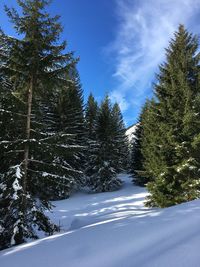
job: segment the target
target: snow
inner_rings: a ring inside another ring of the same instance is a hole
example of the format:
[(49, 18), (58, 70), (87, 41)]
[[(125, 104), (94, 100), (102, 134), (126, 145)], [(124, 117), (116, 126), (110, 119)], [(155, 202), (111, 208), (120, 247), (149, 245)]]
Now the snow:
[(18, 166), (20, 165), (16, 166), (16, 176), (19, 180), (22, 176), (20, 166)]
[(14, 247), (0, 252), (0, 267), (7, 267), (18, 266), (23, 267), (53, 267), (57, 266), (62, 267), (159, 267), (199, 267), (200, 257), (199, 251), (200, 243), (200, 233), (199, 229), (200, 221), (200, 199), (165, 209), (151, 209), (144, 207), (144, 199), (147, 195), (146, 189), (132, 185), (127, 175), (120, 175), (124, 182), (122, 189), (118, 191), (106, 193), (90, 194), (83, 193), (74, 194), (70, 199), (53, 202), (55, 206), (52, 213), (48, 215), (57, 223), (61, 225), (62, 232), (58, 234), (48, 237), (26, 244)]
[(134, 138), (135, 137), (134, 134), (136, 130), (138, 124), (136, 124), (130, 127), (126, 130), (126, 136), (128, 137), (128, 141), (131, 142)]
[(11, 168), (16, 169), (15, 177), (16, 175), (16, 177), (12, 185), (14, 191), (13, 198), (15, 200), (19, 199), (18, 198), (18, 190), (19, 192), (22, 188), (19, 184), (19, 179), (20, 179), (22, 175), (21, 172), (20, 165), (18, 165)]
[(15, 239), (14, 239), (16, 234), (19, 230), (19, 229), (18, 225), (22, 222), (19, 220), (17, 220), (14, 226), (14, 229), (13, 234), (11, 240), (11, 245), (15, 245), (16, 244)]

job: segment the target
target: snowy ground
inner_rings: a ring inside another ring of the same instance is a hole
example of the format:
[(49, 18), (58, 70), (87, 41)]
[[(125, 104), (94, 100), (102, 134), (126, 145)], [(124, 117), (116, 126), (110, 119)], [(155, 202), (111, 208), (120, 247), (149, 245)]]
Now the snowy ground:
[(55, 222), (60, 223), (63, 231), (59, 234), (45, 238), (0, 252), (0, 267), (7, 267), (85, 267), (196, 267), (200, 267), (200, 200), (195, 201), (173, 207), (166, 209), (147, 209), (143, 204), (144, 199), (147, 194), (144, 188), (133, 186), (127, 176), (122, 176), (124, 181), (124, 185), (122, 189), (112, 193), (90, 194), (79, 193), (67, 200), (54, 202), (55, 206), (54, 211), (50, 216)]

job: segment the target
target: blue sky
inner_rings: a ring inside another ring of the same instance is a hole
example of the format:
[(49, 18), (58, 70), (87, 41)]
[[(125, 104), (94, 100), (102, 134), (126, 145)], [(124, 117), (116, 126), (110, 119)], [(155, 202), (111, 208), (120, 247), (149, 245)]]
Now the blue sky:
[[(69, 50), (75, 51), (75, 55), (81, 57), (78, 66), (86, 100), (91, 90), (99, 102), (108, 93), (113, 101), (117, 101), (120, 104), (127, 126), (135, 122), (143, 104), (146, 98), (152, 96), (152, 86), (159, 64), (163, 62), (165, 53), (164, 49), (180, 23), (183, 23), (191, 31), (196, 34), (200, 34), (200, 0), (54, 0), (49, 9), (52, 14), (57, 14), (61, 15), (61, 21), (64, 27), (63, 38), (67, 40)], [(14, 35), (14, 31), (3, 10), (3, 4), (16, 7), (16, 0), (0, 0), (1, 26), (7, 34)]]

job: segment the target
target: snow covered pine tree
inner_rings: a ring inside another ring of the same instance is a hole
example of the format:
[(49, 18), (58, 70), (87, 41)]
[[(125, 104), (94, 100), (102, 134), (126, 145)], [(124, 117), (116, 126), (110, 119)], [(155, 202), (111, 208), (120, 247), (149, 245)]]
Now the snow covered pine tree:
[(108, 97), (108, 95), (101, 104), (98, 115), (97, 119), (96, 132), (96, 143), (92, 149), (92, 158), (91, 165), (90, 169), (92, 170), (91, 175), (90, 183), (93, 191), (99, 192), (103, 192), (116, 190), (121, 187), (121, 180), (117, 178), (118, 167), (116, 166), (117, 161), (120, 162), (120, 157), (118, 153), (119, 148), (116, 142), (118, 132), (116, 131), (116, 127), (112, 112), (112, 106)]
[[(8, 91), (1, 83), (0, 90), (7, 90), (6, 98), (1, 93), (1, 114), (1, 127), (4, 131), (5, 135), (0, 137), (1, 153), (0, 155), (3, 163), (0, 168), (0, 228), (1, 248), (7, 247), (24, 242), (29, 238), (36, 238), (38, 229), (50, 234), (58, 228), (51, 223), (44, 213), (44, 209), (50, 209), (48, 199), (42, 199), (35, 195), (36, 191), (33, 187), (34, 183), (39, 184), (33, 178), (39, 179), (40, 177), (53, 178), (59, 178), (59, 169), (66, 174), (60, 178), (64, 179), (68, 171), (71, 176), (73, 168), (63, 166), (63, 168), (55, 162), (49, 166), (48, 157), (42, 161), (40, 154), (37, 159), (37, 154), (34, 149), (45, 147), (45, 152), (51, 154), (53, 148), (50, 149), (50, 144), (58, 138), (57, 133), (53, 136), (49, 133), (42, 135), (40, 131), (40, 138), (34, 138), (38, 135), (37, 130), (34, 126), (38, 123), (34, 113), (34, 105), (37, 106), (37, 99), (42, 99), (46, 93), (59, 87), (69, 87), (70, 82), (66, 77), (69, 70), (77, 62), (73, 58), (71, 53), (62, 53), (66, 46), (65, 42), (58, 45), (59, 36), (62, 30), (58, 16), (52, 17), (44, 10), (50, 1), (44, 0), (29, 0), (25, 1), (19, 0), (17, 1), (22, 10), (22, 16), (19, 15), (16, 10), (7, 8), (6, 11), (15, 28), (17, 33), (24, 36), (22, 40), (6, 36), (2, 31), (0, 37), (0, 42), (5, 44), (1, 47), (0, 56), (0, 73), (8, 79), (10, 86)], [(51, 170), (47, 175), (43, 175), (48, 165)], [(62, 149), (68, 149), (68, 146), (63, 146)], [(59, 144), (64, 144), (61, 140)]]

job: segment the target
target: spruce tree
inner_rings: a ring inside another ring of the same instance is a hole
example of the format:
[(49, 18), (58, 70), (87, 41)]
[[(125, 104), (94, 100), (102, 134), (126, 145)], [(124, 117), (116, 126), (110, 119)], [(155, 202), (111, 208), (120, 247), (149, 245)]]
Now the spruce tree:
[(112, 107), (110, 101), (107, 96), (101, 104), (98, 115), (97, 121), (96, 132), (97, 140), (95, 149), (93, 155), (92, 159), (91, 166), (93, 173), (91, 176), (91, 183), (93, 191), (99, 192), (103, 192), (116, 190), (120, 188), (122, 183), (120, 179), (117, 178), (116, 161), (117, 156), (118, 158), (118, 149), (115, 142), (116, 134), (116, 130), (113, 124), (113, 120)]
[(141, 145), (143, 160), (143, 167), (142, 171), (138, 172), (147, 180), (147, 182), (155, 181), (154, 180), (159, 174), (165, 164), (165, 162), (164, 157), (166, 152), (162, 150), (160, 145), (159, 143), (162, 139), (162, 134), (159, 127), (158, 128), (159, 115), (157, 114), (158, 104), (154, 99), (150, 99), (152, 100), (147, 100), (144, 107), (145, 113), (144, 111), (142, 122), (143, 132), (141, 141)]
[(148, 205), (164, 207), (191, 200), (199, 197), (199, 186), (200, 182), (199, 171), (199, 152), (200, 114), (199, 110), (200, 104), (199, 62), (200, 56), (198, 52), (198, 39), (187, 31), (182, 24), (178, 30), (171, 41), (169, 46), (166, 50), (166, 62), (160, 66), (160, 72), (158, 76), (158, 82), (155, 88), (156, 103), (151, 111), (151, 116), (155, 122), (154, 127), (157, 131), (156, 138), (154, 136), (154, 153), (155, 157), (150, 160), (150, 148), (145, 155), (148, 159), (145, 163), (147, 173), (155, 179), (147, 185), (151, 194), (149, 197)]
[(128, 166), (128, 140), (126, 134), (126, 129), (124, 123), (122, 114), (119, 106), (118, 103), (115, 103), (112, 108), (112, 112), (113, 128), (115, 131), (113, 139), (114, 139), (116, 150), (116, 166), (115, 168), (118, 173), (122, 171), (123, 171), (127, 170)]
[(145, 186), (146, 182), (143, 178), (142, 172), (143, 168), (143, 158), (141, 149), (142, 131), (142, 122), (140, 117), (136, 125), (136, 129), (134, 133), (134, 137), (131, 141), (130, 154), (130, 173), (132, 176), (132, 180), (134, 184), (142, 186)]
[(64, 89), (60, 95), (59, 103), (58, 105), (58, 109), (60, 116), (61, 120), (60, 125), (66, 134), (72, 135), (71, 136), (68, 141), (70, 146), (77, 150), (73, 157), (69, 157), (65, 159), (72, 167), (80, 172), (76, 176), (74, 181), (76, 187), (85, 186), (85, 176), (84, 176), (86, 161), (86, 133), (84, 117), (84, 112), (83, 93), (78, 72), (76, 67), (72, 67), (68, 73), (67, 78), (72, 82), (68, 84), (67, 90)]
[[(10, 37), (1, 32), (1, 42), (5, 43), (5, 49), (0, 54), (0, 73), (3, 73), (4, 77), (8, 77), (11, 88), (11, 93), (6, 101), (1, 99), (1, 125), (6, 133), (3, 140), (1, 135), (1, 146), (3, 150), (3, 165), (0, 176), (1, 178), (0, 195), (1, 205), (0, 231), (3, 247), (6, 247), (24, 242), (27, 238), (37, 238), (36, 229), (42, 230), (48, 233), (52, 233), (56, 228), (48, 219), (44, 214), (44, 209), (49, 208), (48, 199), (35, 200), (34, 187), (33, 171), (38, 180), (41, 176), (50, 178), (54, 177), (51, 173), (50, 169), (54, 168), (54, 173), (58, 168), (63, 174), (62, 178), (67, 175), (67, 171), (71, 172), (72, 168), (62, 167), (55, 162), (51, 163), (52, 155), (56, 149), (55, 141), (58, 137), (57, 133), (45, 135), (41, 138), (34, 138), (43, 132), (38, 133), (34, 125), (38, 125), (42, 122), (37, 121), (34, 106), (38, 106), (38, 99), (42, 99), (50, 91), (63, 86), (68, 88), (72, 81), (68, 81), (67, 74), (75, 63), (71, 53), (63, 53), (66, 46), (65, 42), (58, 45), (59, 36), (62, 30), (58, 16), (52, 17), (44, 10), (50, 1), (42, 0), (29, 0), (25, 1), (19, 0), (17, 1), (22, 10), (21, 16), (13, 9), (6, 8), (6, 11), (18, 34), (24, 36), (22, 40)], [(36, 149), (45, 150), (47, 158), (44, 160), (41, 159), (41, 154), (35, 153)], [(63, 141), (59, 140), (59, 148), (68, 149), (68, 146), (63, 145)], [(49, 171), (44, 174), (44, 170), (48, 166)], [(6, 105), (6, 109), (2, 108), (2, 103)], [(10, 101), (14, 101), (14, 105), (10, 105)], [(11, 126), (17, 125), (14, 129)], [(37, 166), (43, 166), (41, 169)], [(63, 138), (64, 134), (59, 137)], [(2, 90), (6, 89), (1, 87)]]
[(97, 121), (99, 109), (98, 104), (95, 100), (92, 94), (90, 94), (87, 101), (85, 111), (85, 123), (87, 142), (87, 161), (85, 173), (87, 178), (86, 177), (87, 183), (86, 181), (87, 186), (91, 186), (91, 177), (94, 173), (94, 163), (96, 156), (96, 154), (99, 148), (97, 138), (97, 130), (96, 132), (97, 126)]
[(95, 100), (92, 94), (90, 94), (88, 98), (88, 99), (85, 110), (85, 121), (87, 134), (87, 138), (90, 140), (95, 140), (96, 138), (96, 124), (98, 112), (98, 104)]
[(131, 148), (130, 167), (130, 172), (132, 176), (133, 183), (140, 186), (144, 186), (153, 179), (146, 171), (147, 167), (149, 169), (147, 165), (148, 165), (150, 159), (151, 164), (154, 158), (155, 160), (157, 156), (153, 154), (154, 152), (155, 140), (154, 140), (156, 136), (154, 124), (155, 122), (150, 118), (151, 112), (151, 107), (153, 104), (153, 100), (151, 101), (147, 100), (143, 107), (137, 123), (136, 125), (136, 129), (134, 133), (134, 137), (132, 140)]
[[(75, 164), (71, 164), (70, 162), (76, 162), (76, 156), (80, 151), (80, 146), (71, 144), (75, 142), (75, 136), (67, 132), (63, 124), (63, 117), (60, 113), (59, 102), (61, 95), (63, 94), (64, 88), (61, 90), (56, 89), (56, 93), (50, 92), (47, 98), (39, 99), (34, 103), (33, 108), (34, 120), (33, 118), (32, 124), (34, 131), (32, 135), (34, 139), (38, 141), (34, 143), (31, 149), (31, 159), (29, 170), (31, 174), (30, 178), (35, 186), (31, 187), (33, 193), (43, 199), (56, 200), (69, 197), (76, 186), (76, 180), (82, 173), (76, 168)], [(69, 88), (65, 88), (66, 92)]]
[(136, 129), (134, 133), (134, 138), (132, 138), (130, 148), (130, 167), (129, 165), (130, 171), (131, 176), (132, 174), (132, 179), (134, 184), (142, 186), (146, 184), (142, 182), (144, 181), (140, 181), (140, 176), (138, 175), (138, 171), (142, 170), (143, 162), (141, 150), (141, 145), (142, 131), (142, 127), (141, 120), (139, 117), (139, 119), (135, 127), (136, 127)]

